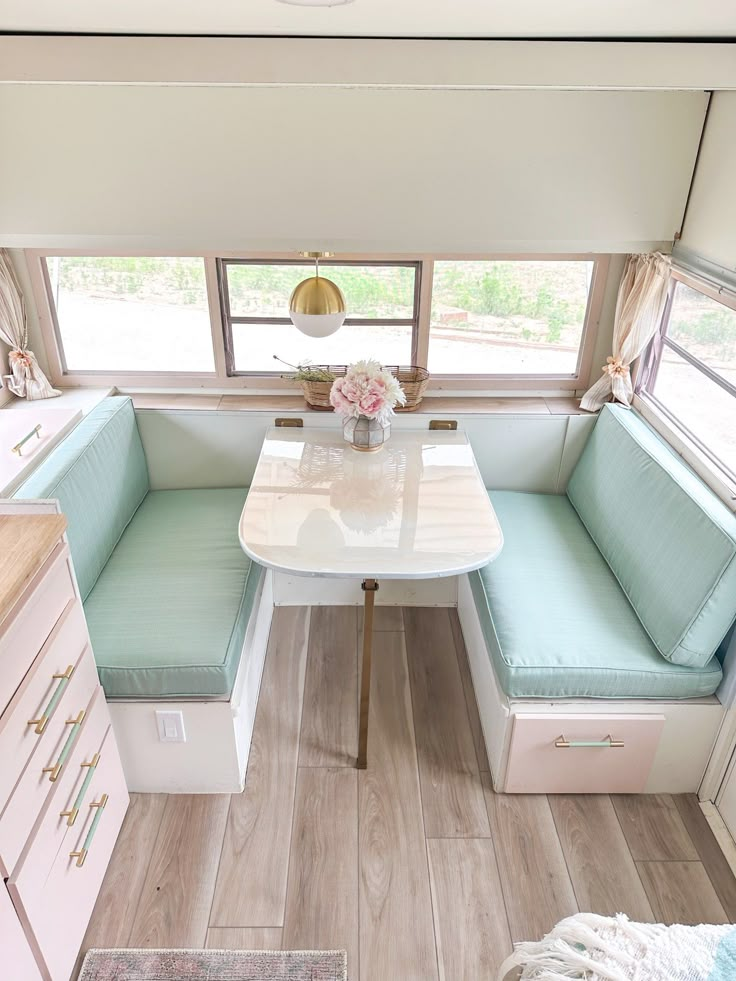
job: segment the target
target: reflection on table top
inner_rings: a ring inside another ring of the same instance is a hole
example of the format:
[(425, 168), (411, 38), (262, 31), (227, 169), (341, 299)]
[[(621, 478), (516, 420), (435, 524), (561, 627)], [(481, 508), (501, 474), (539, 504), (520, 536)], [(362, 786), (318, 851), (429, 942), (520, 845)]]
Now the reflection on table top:
[(240, 540), (245, 552), (262, 565), (294, 574), (343, 577), (424, 578), (455, 575), (481, 567), (498, 555), (503, 542), (501, 530), (481, 479), (470, 444), (463, 432), (396, 431), (378, 453), (364, 453), (353, 450), (337, 429), (272, 429), (267, 434), (240, 522)]

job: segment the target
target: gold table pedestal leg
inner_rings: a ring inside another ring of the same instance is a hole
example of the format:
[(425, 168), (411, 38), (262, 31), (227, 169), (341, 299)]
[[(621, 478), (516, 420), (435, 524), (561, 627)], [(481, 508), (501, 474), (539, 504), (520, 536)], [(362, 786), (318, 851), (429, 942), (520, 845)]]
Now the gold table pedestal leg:
[(361, 585), (364, 592), (364, 609), (360, 703), (358, 756), (356, 765), (358, 769), (367, 769), (367, 749), (371, 672), (371, 667), (375, 594), (379, 587), (375, 579), (365, 579)]

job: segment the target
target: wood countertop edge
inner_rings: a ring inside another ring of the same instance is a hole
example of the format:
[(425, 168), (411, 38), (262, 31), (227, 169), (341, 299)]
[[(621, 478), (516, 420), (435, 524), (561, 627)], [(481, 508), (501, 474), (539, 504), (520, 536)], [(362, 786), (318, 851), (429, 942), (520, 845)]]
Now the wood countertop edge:
[(16, 514), (12, 515), (0, 515), (0, 630), (38, 571), (56, 547), (67, 527), (66, 518), (61, 514)]

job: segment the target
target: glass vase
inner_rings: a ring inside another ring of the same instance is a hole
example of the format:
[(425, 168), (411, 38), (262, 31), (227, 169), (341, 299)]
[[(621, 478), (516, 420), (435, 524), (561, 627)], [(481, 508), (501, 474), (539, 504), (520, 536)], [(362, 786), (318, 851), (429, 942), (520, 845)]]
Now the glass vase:
[(390, 424), (383, 424), (376, 419), (360, 415), (356, 417), (351, 417), (346, 420), (343, 427), (343, 437), (356, 450), (363, 452), (371, 452), (379, 450), (388, 439), (390, 435)]

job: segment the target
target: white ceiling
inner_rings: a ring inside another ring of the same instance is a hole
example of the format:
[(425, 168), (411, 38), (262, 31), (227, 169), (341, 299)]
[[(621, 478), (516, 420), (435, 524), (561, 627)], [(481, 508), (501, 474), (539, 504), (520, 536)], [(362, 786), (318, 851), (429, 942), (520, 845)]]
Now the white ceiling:
[(341, 6), (317, 8), (293, 6), (272, 0), (102, 0), (0, 0), (0, 31), (25, 31), (174, 34), (250, 34), (405, 37), (672, 37), (736, 37), (736, 3), (732, 0), (556, 0), (360, 0)]

